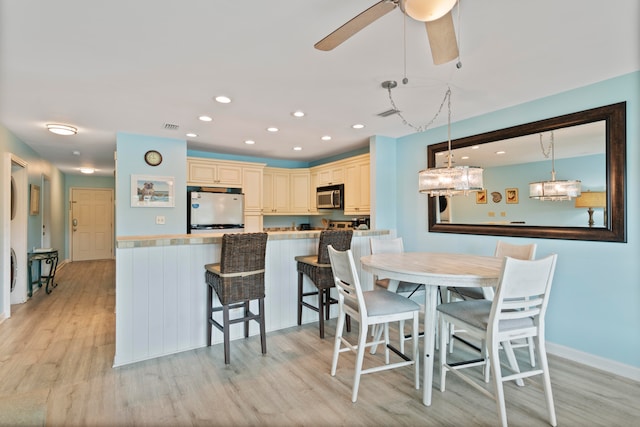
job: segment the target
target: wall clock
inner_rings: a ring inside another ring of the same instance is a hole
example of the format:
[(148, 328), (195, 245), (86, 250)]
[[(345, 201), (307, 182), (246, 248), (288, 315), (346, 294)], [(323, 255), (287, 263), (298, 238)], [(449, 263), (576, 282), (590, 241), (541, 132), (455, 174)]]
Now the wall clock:
[(153, 166), (157, 166), (161, 164), (163, 159), (161, 153), (155, 150), (150, 150), (145, 153), (144, 158), (145, 161), (148, 165)]

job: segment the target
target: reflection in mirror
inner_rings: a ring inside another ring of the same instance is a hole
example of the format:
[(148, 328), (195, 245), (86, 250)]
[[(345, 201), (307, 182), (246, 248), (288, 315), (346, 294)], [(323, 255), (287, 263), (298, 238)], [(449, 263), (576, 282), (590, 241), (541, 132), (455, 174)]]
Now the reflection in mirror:
[[(529, 184), (534, 181), (550, 181), (552, 167), (556, 170), (556, 180), (580, 180), (583, 192), (591, 191), (604, 192), (606, 184), (605, 154), (606, 124), (603, 120), (592, 123), (564, 128), (553, 131), (528, 135), (452, 150), (452, 161), (454, 165), (480, 166), (484, 168), (484, 187), (487, 193), (487, 200), (477, 201), (475, 197), (450, 197), (445, 221), (449, 223), (478, 224), (523, 224), (541, 226), (569, 226), (582, 227), (588, 225), (587, 208), (578, 211), (574, 206), (576, 200), (562, 201), (541, 201), (529, 197)], [(604, 207), (593, 207), (595, 223), (603, 228)], [(446, 165), (447, 160), (446, 151), (436, 154), (436, 165)], [(552, 164), (549, 141), (551, 133), (554, 139), (555, 160)], [(507, 188), (511, 197), (507, 197)]]
[[(452, 161), (454, 165), (480, 166), (484, 168), (484, 192), (467, 196), (429, 198), (429, 230), (437, 232), (614, 241), (626, 241), (625, 212), (624, 208), (626, 147), (625, 126), (625, 103), (620, 103), (452, 141)], [(555, 170), (557, 180), (581, 180), (582, 196), (568, 201), (542, 201), (529, 197), (529, 183), (552, 180), (551, 171)], [(428, 146), (428, 166), (447, 166), (447, 142)], [(554, 162), (549, 151), (549, 140), (554, 137)]]

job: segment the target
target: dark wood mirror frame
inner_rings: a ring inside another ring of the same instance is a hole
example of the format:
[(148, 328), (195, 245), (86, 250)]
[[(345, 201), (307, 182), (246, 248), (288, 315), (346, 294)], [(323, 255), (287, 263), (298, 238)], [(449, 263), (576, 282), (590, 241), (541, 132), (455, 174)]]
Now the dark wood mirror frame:
[[(625, 209), (626, 195), (626, 102), (609, 105), (551, 118), (454, 140), (450, 141), (453, 149), (481, 144), (588, 123), (600, 121), (606, 121), (606, 167), (607, 225), (601, 228), (510, 225), (436, 223), (436, 197), (428, 197), (428, 228), (431, 232), (541, 238), (616, 242), (626, 242), (626, 213)], [(428, 167), (435, 167), (436, 152), (448, 150), (448, 141), (428, 146)]]

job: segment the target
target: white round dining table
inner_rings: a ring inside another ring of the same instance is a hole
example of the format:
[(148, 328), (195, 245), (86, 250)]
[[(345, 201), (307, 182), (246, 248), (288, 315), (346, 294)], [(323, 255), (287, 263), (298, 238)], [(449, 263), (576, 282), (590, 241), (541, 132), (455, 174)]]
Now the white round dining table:
[(363, 256), (360, 260), (363, 269), (380, 278), (389, 278), (390, 280), (424, 284), (425, 290), (424, 338), (423, 355), (423, 404), (427, 406), (431, 405), (435, 348), (436, 312), (438, 287), (495, 287), (499, 279), (503, 260), (496, 257), (454, 253), (415, 252), (388, 253)]

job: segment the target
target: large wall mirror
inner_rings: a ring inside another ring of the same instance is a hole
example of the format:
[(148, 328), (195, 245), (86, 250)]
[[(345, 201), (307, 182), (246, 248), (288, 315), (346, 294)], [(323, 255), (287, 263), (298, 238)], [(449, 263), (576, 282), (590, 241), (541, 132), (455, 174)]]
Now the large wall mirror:
[[(429, 197), (429, 231), (434, 232), (615, 242), (626, 242), (626, 214), (625, 210), (626, 190), (626, 103), (619, 103), (458, 139), (451, 142), (453, 165), (480, 166), (484, 168), (484, 192), (452, 197)], [(538, 200), (529, 197), (529, 183), (552, 180), (552, 170), (556, 180), (580, 180), (582, 195), (569, 201)], [(448, 142), (427, 146), (428, 167), (445, 166), (448, 161)]]

